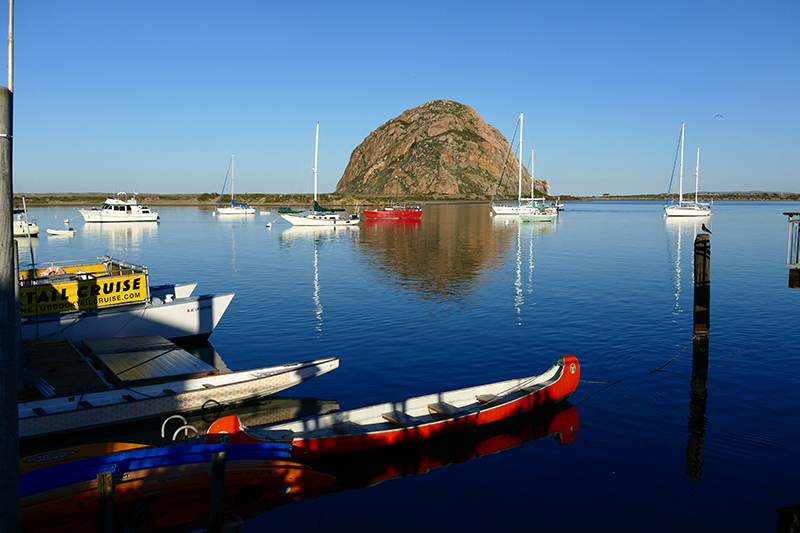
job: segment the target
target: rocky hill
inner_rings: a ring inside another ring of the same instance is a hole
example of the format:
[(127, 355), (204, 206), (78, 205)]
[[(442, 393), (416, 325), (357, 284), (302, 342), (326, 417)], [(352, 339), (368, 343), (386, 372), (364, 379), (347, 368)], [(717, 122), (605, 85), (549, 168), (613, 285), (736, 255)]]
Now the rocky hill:
[[(412, 197), (420, 196), (491, 198), (516, 197), (518, 184), (518, 161), (513, 150), (509, 150), (509, 142), (498, 129), (488, 124), (469, 106), (446, 100), (435, 100), (404, 112), (398, 117), (387, 122), (371, 133), (352, 153), (345, 173), (337, 185), (336, 192), (342, 194), (388, 196)], [(549, 194), (549, 183), (536, 180), (536, 195)], [(523, 168), (525, 185), (524, 196), (530, 195), (530, 178), (527, 169)]]

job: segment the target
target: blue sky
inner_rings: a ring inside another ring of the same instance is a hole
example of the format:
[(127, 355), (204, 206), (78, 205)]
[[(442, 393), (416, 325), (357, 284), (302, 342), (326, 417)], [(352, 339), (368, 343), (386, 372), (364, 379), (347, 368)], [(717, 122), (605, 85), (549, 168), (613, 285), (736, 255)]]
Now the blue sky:
[(535, 177), (548, 180), (556, 195), (637, 194), (667, 192), (681, 123), (686, 122), (685, 178), (693, 182), (696, 146), (701, 146), (701, 189), (707, 191), (758, 190), (800, 192), (800, 2), (793, 0), (702, 2), (485, 2), (464, 1), (276, 2), (264, 0), (211, 1), (65, 2), (47, 0), (15, 3), (14, 192), (219, 192), (232, 154), (236, 154), (236, 192), (289, 193), (311, 191), (315, 124), (320, 121), (319, 192), (333, 192), (353, 150), (371, 131), (403, 112), (434, 99), (450, 99), (470, 106), (511, 140), (519, 112), (525, 113), (523, 161), (535, 147)]

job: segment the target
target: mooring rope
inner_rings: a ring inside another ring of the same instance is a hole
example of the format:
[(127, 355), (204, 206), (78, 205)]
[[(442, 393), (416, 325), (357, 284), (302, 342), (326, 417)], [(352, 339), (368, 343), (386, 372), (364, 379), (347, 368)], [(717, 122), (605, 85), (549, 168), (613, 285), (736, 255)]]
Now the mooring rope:
[[(603, 384), (607, 384), (607, 386), (600, 389), (582, 400), (576, 406), (586, 401), (593, 396), (606, 389), (616, 384), (639, 376), (631, 376), (613, 381), (602, 381), (580, 380), (581, 383)], [(647, 373), (650, 374), (660, 371), (671, 363), (676, 359), (692, 344), (696, 337), (694, 335), (690, 340), (676, 355), (663, 365)]]

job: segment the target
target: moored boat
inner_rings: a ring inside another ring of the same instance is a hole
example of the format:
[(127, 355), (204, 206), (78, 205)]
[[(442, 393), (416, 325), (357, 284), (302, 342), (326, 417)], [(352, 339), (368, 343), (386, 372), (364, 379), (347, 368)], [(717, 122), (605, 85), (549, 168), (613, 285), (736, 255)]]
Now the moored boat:
[(376, 219), (379, 220), (421, 220), (422, 210), (421, 206), (413, 204), (406, 204), (396, 203), (394, 204), (385, 206), (381, 209), (375, 210), (364, 210), (363, 213), (366, 218), (372, 220)]
[[(246, 215), (255, 214), (256, 208), (248, 206), (247, 202), (235, 202), (234, 197), (234, 155), (232, 155), (231, 160), (230, 172), (231, 174), (231, 202), (230, 206), (219, 207), (219, 203), (214, 212), (219, 215)], [(227, 176), (220, 196), (220, 203), (224, 193), (225, 183), (227, 180)]]
[(313, 171), (314, 177), (314, 185), (313, 206), (309, 213), (303, 214), (297, 214), (294, 210), (283, 208), (278, 209), (280, 216), (285, 220), (295, 226), (331, 226), (338, 227), (357, 226), (360, 221), (357, 212), (347, 216), (342, 216), (332, 210), (325, 210), (319, 205), (317, 189), (319, 122), (316, 126), (315, 151), (315, 159)]
[(665, 217), (706, 217), (711, 216), (711, 204), (699, 201), (699, 168), (700, 146), (697, 147), (697, 163), (695, 177), (695, 196), (694, 201), (684, 200), (683, 189), (683, 159), (684, 145), (685, 123), (682, 123), (679, 147), (680, 158), (679, 177), (679, 194), (678, 201), (664, 207)]
[[(278, 392), (335, 369), (340, 364), (336, 357), (221, 374), (190, 355), (182, 361), (170, 360), (167, 369), (182, 368), (180, 375), (170, 375), (168, 370), (157, 370), (142, 376), (138, 374), (144, 365), (150, 365), (163, 354), (174, 356), (179, 350), (177, 346), (162, 345), (161, 349), (148, 351), (133, 345), (127, 352), (118, 346), (137, 344), (135, 339), (106, 339), (91, 357), (91, 364), (83, 354), (76, 353), (69, 372), (77, 372), (80, 364), (87, 368), (83, 375), (94, 376), (94, 381), (90, 382), (81, 376), (75, 380), (78, 393), (66, 387), (58, 391), (59, 383), (48, 383), (46, 372), (32, 373), (33, 382), (42, 395), (18, 402), (19, 434), (21, 439), (51, 434), (74, 431), (197, 410), (210, 402), (216, 405), (223, 405)], [(59, 379), (65, 382), (68, 378), (65, 372)], [(46, 348), (53, 349), (52, 343), (47, 343)], [(130, 368), (124, 368), (130, 362)]]
[(151, 222), (159, 220), (158, 213), (145, 206), (138, 203), (137, 193), (133, 193), (133, 197), (129, 200), (126, 192), (118, 192), (115, 198), (107, 198), (100, 207), (94, 207), (91, 209), (77, 209), (81, 214), (86, 222)]
[[(192, 463), (131, 469), (122, 464), (112, 471), (112, 495), (115, 518), (118, 522), (114, 530), (122, 530), (121, 523), (122, 517), (145, 516), (148, 531), (196, 521), (204, 518), (207, 526), (209, 507), (208, 497), (213, 481), (211, 460), (205, 457)], [(314, 471), (310, 467), (286, 461), (267, 459), (231, 460), (225, 462), (225, 480), (222, 495), (222, 507), (226, 513), (250, 509), (261, 509), (331, 490), (336, 481), (333, 476)], [(23, 529), (33, 531), (96, 531), (99, 501), (97, 478), (24, 496), (21, 500)]]
[(233, 293), (179, 297), (178, 292), (161, 291), (157, 295), (150, 293), (148, 268), (105, 256), (98, 258), (75, 261), (47, 262), (35, 267), (22, 268), (20, 274), (20, 293), (22, 338), (40, 340), (65, 338), (76, 343), (89, 339), (151, 335), (161, 335), (169, 339), (188, 338), (207, 338), (213, 331), (233, 298)]
[(55, 229), (47, 228), (46, 231), (49, 235), (56, 236), (70, 236), (70, 237), (75, 235), (75, 230), (71, 227), (67, 229)]
[(252, 428), (243, 428), (235, 414), (212, 423), (205, 442), (241, 442), (274, 441), (292, 443), (292, 457), (297, 460), (349, 453), (431, 438), (496, 422), (541, 406), (565, 400), (570, 396), (577, 386), (581, 374), (577, 358), (570, 355), (559, 358), (558, 363), (541, 375), (439, 393), (301, 420), (295, 422)]

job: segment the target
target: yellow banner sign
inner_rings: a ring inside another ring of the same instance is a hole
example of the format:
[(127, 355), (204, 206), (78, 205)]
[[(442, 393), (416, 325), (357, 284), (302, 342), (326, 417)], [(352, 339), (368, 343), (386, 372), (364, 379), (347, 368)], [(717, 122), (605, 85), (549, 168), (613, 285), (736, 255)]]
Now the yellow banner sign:
[(107, 306), (145, 301), (147, 297), (147, 283), (145, 274), (137, 274), (77, 281), (57, 282), (20, 288), (21, 316), (27, 316), (60, 313)]

